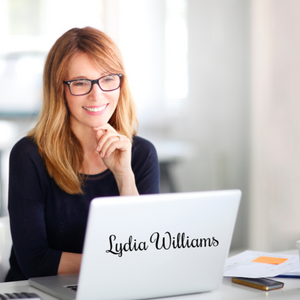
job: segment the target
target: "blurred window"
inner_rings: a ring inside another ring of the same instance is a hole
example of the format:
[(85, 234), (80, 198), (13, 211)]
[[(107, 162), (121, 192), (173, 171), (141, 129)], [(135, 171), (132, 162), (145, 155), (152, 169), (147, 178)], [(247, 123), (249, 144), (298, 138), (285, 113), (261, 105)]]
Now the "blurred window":
[(160, 127), (168, 122), (168, 116), (172, 117), (181, 113), (185, 105), (188, 94), (188, 57), (187, 0), (166, 0), (162, 1), (146, 0), (140, 0), (112, 1), (106, 0), (106, 4), (104, 28), (107, 33), (112, 36), (119, 46), (123, 55), (130, 82), (130, 86), (138, 108), (139, 118), (142, 120), (143, 124)]
[(4, 55), (0, 58), (0, 89), (1, 93), (0, 102), (0, 116), (22, 116), (33, 115), (39, 112), (42, 96), (42, 74), (44, 65), (45, 55), (44, 53), (29, 52), (20, 52), (18, 53), (11, 53)]
[(187, 0), (166, 0), (162, 1), (146, 0), (87, 0), (83, 2), (78, 0), (1, 0), (0, 21), (0, 38), (2, 42), (0, 50), (0, 87), (4, 93), (0, 100), (0, 113), (24, 111), (28, 112), (38, 109), (41, 98), (41, 79), (44, 57), (57, 38), (67, 30), (73, 27), (93, 26), (107, 32), (119, 46), (123, 55), (130, 79), (130, 85), (138, 107), (140, 117), (150, 123), (167, 123), (166, 114), (172, 116), (181, 112), (188, 95), (188, 61)]
[(41, 34), (42, 25), (41, 20), (41, 9), (42, 7), (41, 0), (9, 0), (8, 3), (9, 28), (9, 34), (13, 36), (26, 35), (33, 35), (33, 36)]
[(28, 116), (35, 115), (39, 111), (42, 101), (42, 76), (44, 65), (46, 55), (58, 37), (66, 31), (73, 27), (77, 27), (92, 26), (101, 29), (102, 26), (103, 0), (5, 0), (1, 0), (0, 19), (0, 37), (1, 41), (0, 54), (0, 88), (1, 92), (0, 101), (0, 116), (13, 117)]
[(165, 29), (166, 43), (166, 94), (168, 99), (185, 99), (188, 95), (188, 68), (187, 64), (188, 54), (188, 35), (186, 15), (187, 15), (187, 0), (166, 0), (166, 25)]

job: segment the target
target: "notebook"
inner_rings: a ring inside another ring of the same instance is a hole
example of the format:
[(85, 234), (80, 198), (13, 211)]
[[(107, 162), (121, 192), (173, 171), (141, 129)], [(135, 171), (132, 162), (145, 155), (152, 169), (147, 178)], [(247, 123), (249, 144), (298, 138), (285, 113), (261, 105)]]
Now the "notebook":
[[(219, 288), (222, 281), (225, 262), (227, 258), (239, 205), (241, 194), (240, 190), (196, 192), (97, 198), (91, 202), (85, 239), (80, 274), (32, 278), (28, 280), (31, 285), (48, 293), (59, 299), (66, 300), (74, 299), (81, 300), (112, 299), (117, 300), (154, 298), (211, 291)], [(78, 283), (77, 293), (69, 288)]]

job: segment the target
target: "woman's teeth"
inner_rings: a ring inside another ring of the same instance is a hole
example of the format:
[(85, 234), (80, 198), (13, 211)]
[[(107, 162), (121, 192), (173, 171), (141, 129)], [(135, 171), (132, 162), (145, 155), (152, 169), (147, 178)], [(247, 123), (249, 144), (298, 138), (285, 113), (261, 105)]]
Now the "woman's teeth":
[(91, 112), (99, 112), (103, 110), (106, 106), (106, 105), (103, 106), (95, 108), (91, 108), (83, 106), (84, 109)]

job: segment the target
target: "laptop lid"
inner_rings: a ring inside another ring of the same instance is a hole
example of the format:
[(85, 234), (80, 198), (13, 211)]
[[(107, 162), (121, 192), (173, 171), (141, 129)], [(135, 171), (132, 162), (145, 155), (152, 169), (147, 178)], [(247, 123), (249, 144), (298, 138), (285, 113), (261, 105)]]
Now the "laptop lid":
[[(197, 192), (97, 198), (91, 202), (83, 253), (82, 263), (78, 281), (76, 300), (111, 299), (142, 299), (187, 294), (210, 291), (218, 288), (222, 282), (224, 266), (228, 253), (238, 209), (241, 193), (237, 190)], [(31, 279), (30, 284), (43, 289), (40, 285), (39, 279)], [(43, 291), (49, 292), (49, 288)]]

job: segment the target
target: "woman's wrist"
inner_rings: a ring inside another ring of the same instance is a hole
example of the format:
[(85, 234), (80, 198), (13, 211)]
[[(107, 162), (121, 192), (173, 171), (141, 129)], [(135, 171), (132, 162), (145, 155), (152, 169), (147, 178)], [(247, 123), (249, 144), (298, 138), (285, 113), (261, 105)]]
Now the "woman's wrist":
[(139, 195), (138, 191), (136, 186), (134, 173), (131, 171), (125, 174), (119, 175), (121, 174), (114, 174), (118, 187), (120, 196), (121, 195)]

